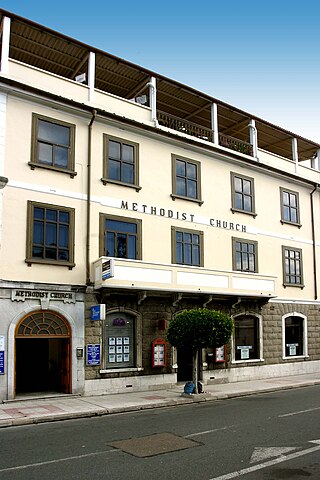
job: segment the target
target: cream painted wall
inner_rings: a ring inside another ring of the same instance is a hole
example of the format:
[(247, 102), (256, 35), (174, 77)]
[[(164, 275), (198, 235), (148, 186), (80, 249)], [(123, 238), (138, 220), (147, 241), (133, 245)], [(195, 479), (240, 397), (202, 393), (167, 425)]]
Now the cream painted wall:
[[(94, 262), (99, 256), (99, 214), (104, 213), (142, 219), (142, 261), (164, 264), (171, 264), (171, 226), (204, 231), (204, 268), (225, 271), (232, 271), (232, 236), (258, 241), (259, 274), (277, 276), (277, 296), (286, 299), (312, 300), (314, 296), (312, 247), (311, 243), (310, 186), (274, 176), (265, 169), (236, 165), (235, 160), (174, 140), (97, 117), (93, 125), (92, 136), (92, 192), (90, 261)], [(0, 253), (3, 279), (56, 283), (84, 284), (85, 280), (86, 193), (88, 129), (89, 116), (64, 111), (49, 105), (8, 95), (6, 122), (5, 174), (9, 179), (9, 184), (4, 191), (3, 202), (3, 247)], [(75, 268), (69, 271), (66, 267), (35, 265), (29, 267), (25, 264), (27, 200), (72, 207), (76, 210), (75, 241)], [(31, 124), (33, 112), (76, 124), (76, 154), (75, 159), (77, 175), (73, 180), (69, 175), (40, 168), (31, 171), (29, 164), (31, 144)], [(132, 188), (110, 184), (105, 185), (100, 181), (103, 174), (103, 133), (139, 143), (139, 183), (142, 188), (139, 192)], [(201, 162), (202, 205), (185, 200), (171, 198), (172, 188), (172, 153)], [(255, 188), (256, 217), (231, 211), (231, 192), (230, 171), (254, 178)], [(303, 249), (303, 261), (306, 288), (282, 287), (282, 244)], [(302, 228), (280, 224), (280, 186), (299, 192)], [(246, 226), (246, 232), (220, 228), (210, 226), (210, 218)], [(160, 217), (159, 210), (179, 212), (179, 219), (168, 218), (167, 213)], [(319, 197), (317, 192), (315, 199), (317, 230), (320, 216)], [(157, 216), (142, 212), (143, 204), (149, 213), (152, 206), (157, 208)], [(120, 208), (122, 199), (129, 204), (128, 211)], [(194, 222), (181, 219), (182, 212), (190, 219), (194, 215)], [(317, 252), (320, 256), (320, 237), (318, 236)], [(132, 204), (136, 204), (139, 211), (132, 211)]]

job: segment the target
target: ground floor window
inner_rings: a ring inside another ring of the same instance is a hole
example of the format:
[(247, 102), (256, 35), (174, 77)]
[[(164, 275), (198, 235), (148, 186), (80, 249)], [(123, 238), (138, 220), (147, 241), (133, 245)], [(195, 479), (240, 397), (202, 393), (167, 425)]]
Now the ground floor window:
[(283, 351), (284, 357), (304, 356), (307, 354), (306, 329), (306, 319), (304, 316), (295, 314), (296, 315), (289, 315), (283, 318)]
[(107, 318), (105, 330), (105, 363), (107, 369), (114, 368), (130, 368), (136, 366), (136, 336), (135, 331), (136, 329), (134, 316), (123, 312), (116, 312), (108, 315)]
[(260, 346), (260, 320), (258, 317), (249, 315), (242, 315), (234, 318), (234, 357), (235, 361), (259, 360), (261, 347)]

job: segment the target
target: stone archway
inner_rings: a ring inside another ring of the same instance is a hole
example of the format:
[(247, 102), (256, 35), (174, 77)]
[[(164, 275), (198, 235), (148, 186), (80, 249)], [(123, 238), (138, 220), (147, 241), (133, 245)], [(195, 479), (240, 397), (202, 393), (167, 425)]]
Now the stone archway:
[(55, 312), (48, 310), (42, 310), (30, 313), (23, 318), (16, 327), (15, 332), (15, 390), (16, 394), (51, 392), (71, 393), (71, 331), (70, 326), (63, 316)]

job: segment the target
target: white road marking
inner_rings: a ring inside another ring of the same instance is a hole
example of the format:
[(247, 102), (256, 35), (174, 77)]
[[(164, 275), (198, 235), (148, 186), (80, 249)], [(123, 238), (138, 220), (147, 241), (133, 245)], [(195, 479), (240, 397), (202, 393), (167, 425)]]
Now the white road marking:
[(318, 410), (320, 409), (320, 407), (316, 407), (314, 408), (301, 411), (298, 411), (286, 414), (280, 415), (279, 414), (278, 418), (290, 416), (306, 413)]
[(295, 448), (297, 447), (256, 447), (251, 457), (250, 462), (251, 463), (256, 463), (264, 461), (271, 458), (278, 457), (282, 455), (290, 452), (297, 449)]
[(75, 456), (68, 457), (64, 458), (47, 461), (17, 466), (0, 469), (0, 473), (9, 471), (22, 470), (39, 466), (41, 466), (58, 463), (67, 461), (96, 456), (108, 453), (118, 452), (119, 451), (114, 449), (112, 450), (108, 450), (100, 452), (94, 452), (92, 453)]
[(293, 460), (297, 458), (320, 450), (320, 440), (310, 442), (318, 444), (317, 446), (306, 449), (301, 451), (295, 452), (287, 456), (283, 455), (279, 457), (269, 461), (256, 465), (237, 471), (224, 475), (217, 477), (212, 478), (209, 480), (228, 480), (260, 470), (286, 461)]
[(229, 429), (234, 427), (236, 425), (232, 425), (224, 427), (208, 430), (200, 432), (194, 433), (184, 436), (184, 438), (186, 438), (203, 435), (208, 434), (214, 432), (225, 430)]

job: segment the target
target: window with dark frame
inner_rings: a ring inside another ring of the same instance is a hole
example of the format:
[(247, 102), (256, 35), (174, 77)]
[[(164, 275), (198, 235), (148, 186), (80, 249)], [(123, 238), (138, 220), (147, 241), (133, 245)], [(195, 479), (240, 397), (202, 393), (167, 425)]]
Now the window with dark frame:
[(132, 142), (107, 135), (104, 135), (104, 145), (105, 157), (103, 177), (102, 179), (103, 183), (118, 183), (140, 189), (138, 185), (138, 144)]
[(254, 179), (252, 178), (236, 174), (231, 171), (231, 179), (232, 201), (232, 211), (236, 211), (256, 215), (255, 210), (254, 187)]
[(300, 226), (299, 200), (299, 193), (291, 191), (286, 189), (280, 188), (281, 202), (281, 223), (290, 223), (295, 225)]
[(105, 325), (105, 352), (106, 360), (105, 364), (107, 369), (115, 368), (131, 368), (136, 366), (136, 324), (135, 317), (124, 312), (118, 312), (116, 313), (107, 314)]
[(69, 208), (30, 202), (28, 202), (28, 223), (27, 246), (27, 263), (45, 263), (74, 266), (74, 210)]
[(245, 315), (234, 318), (234, 356), (236, 361), (257, 360), (260, 358), (260, 351), (259, 328), (259, 318), (249, 315)]
[(172, 259), (173, 263), (192, 266), (203, 266), (203, 236), (202, 232), (195, 231), (189, 230), (182, 230), (172, 227), (173, 245), (173, 257)]
[(258, 272), (258, 268), (257, 253), (258, 246), (257, 242), (253, 241), (247, 241), (242, 239), (236, 238), (232, 238), (233, 250), (233, 270), (247, 272)]
[(304, 319), (295, 315), (293, 316), (285, 317), (285, 357), (296, 356), (300, 356), (304, 355)]
[(172, 155), (173, 174), (173, 191), (172, 196), (173, 198), (178, 197), (196, 201), (202, 204), (201, 197), (200, 172), (200, 162), (195, 161), (174, 155)]
[(282, 247), (283, 263), (283, 281), (285, 286), (298, 286), (302, 287), (303, 285), (302, 255), (302, 250), (284, 246)]
[(74, 176), (75, 134), (75, 126), (71, 124), (35, 114), (33, 116), (33, 130), (32, 151), (30, 164), (31, 168), (38, 166), (66, 172)]
[(101, 215), (101, 224), (103, 243), (100, 255), (118, 258), (137, 259), (141, 259), (141, 221), (139, 220), (110, 216)]

